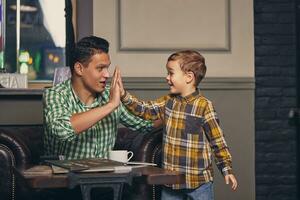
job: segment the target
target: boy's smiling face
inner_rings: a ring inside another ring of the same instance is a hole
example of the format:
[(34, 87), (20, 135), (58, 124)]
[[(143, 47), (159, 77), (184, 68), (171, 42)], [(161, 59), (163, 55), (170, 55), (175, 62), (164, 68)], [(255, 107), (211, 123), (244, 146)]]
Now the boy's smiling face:
[(167, 75), (166, 80), (170, 87), (170, 92), (173, 94), (178, 94), (184, 96), (186, 95), (187, 86), (186, 79), (186, 73), (183, 71), (182, 70), (180, 66), (179, 60), (174, 60), (176, 61), (169, 61), (166, 66), (168, 74)]

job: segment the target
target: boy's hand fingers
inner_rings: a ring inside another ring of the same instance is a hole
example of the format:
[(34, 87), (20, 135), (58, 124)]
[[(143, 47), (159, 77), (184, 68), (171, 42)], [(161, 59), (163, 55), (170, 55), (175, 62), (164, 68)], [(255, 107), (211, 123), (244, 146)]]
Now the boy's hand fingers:
[(229, 176), (227, 176), (229, 175), (225, 176), (225, 182), (228, 186), (229, 182)]
[(235, 186), (234, 190), (236, 190), (238, 186), (238, 183), (236, 179), (235, 180)]
[(235, 175), (229, 174), (231, 175), (227, 175), (226, 174), (225, 179), (226, 184), (229, 184), (231, 181), (232, 185), (231, 188), (233, 189), (231, 190), (236, 190), (237, 188), (237, 181), (234, 176)]
[(235, 179), (234, 178), (233, 180), (231, 176), (232, 187), (233, 190), (236, 190), (237, 186), (237, 183)]

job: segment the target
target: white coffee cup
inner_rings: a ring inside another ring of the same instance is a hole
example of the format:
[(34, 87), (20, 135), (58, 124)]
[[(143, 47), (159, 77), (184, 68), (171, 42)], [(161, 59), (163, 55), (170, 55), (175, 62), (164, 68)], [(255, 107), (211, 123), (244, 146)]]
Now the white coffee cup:
[(133, 156), (133, 152), (132, 151), (122, 150), (111, 150), (109, 153), (109, 159), (112, 160), (125, 163), (129, 161)]

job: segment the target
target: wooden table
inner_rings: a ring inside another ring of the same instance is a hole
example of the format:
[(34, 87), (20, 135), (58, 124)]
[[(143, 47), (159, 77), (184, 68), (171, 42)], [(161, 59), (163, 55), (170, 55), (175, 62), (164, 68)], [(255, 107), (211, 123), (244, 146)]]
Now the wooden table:
[[(52, 174), (51, 167), (49, 166), (42, 166), (44, 170), (35, 172), (31, 170), (31, 173), (26, 173), (26, 171), (21, 171), (17, 169), (14, 169), (15, 174), (24, 181), (25, 181), (28, 186), (34, 189), (66, 188), (74, 186), (74, 175), (78, 174), (79, 176), (88, 179), (90, 175), (90, 177), (97, 177), (100, 179), (94, 181), (93, 184), (98, 186), (100, 185), (95, 182), (103, 184), (107, 183), (108, 184), (110, 179), (113, 185), (105, 185), (110, 186), (114, 189), (114, 199), (120, 199), (122, 194), (123, 184), (126, 183), (131, 184), (131, 181), (135, 181), (140, 183), (144, 183), (152, 185), (158, 185), (169, 184), (182, 183), (185, 181), (185, 177), (183, 174), (176, 172), (162, 169), (157, 167), (151, 166), (145, 166), (136, 168), (132, 168), (132, 171), (124, 173), (120, 172), (104, 172), (96, 173), (98, 172), (88, 173), (79, 173), (57, 174)], [(84, 199), (89, 200), (91, 195), (89, 194), (90, 188), (81, 187), (82, 194)], [(88, 184), (82, 184), (85, 186)]]

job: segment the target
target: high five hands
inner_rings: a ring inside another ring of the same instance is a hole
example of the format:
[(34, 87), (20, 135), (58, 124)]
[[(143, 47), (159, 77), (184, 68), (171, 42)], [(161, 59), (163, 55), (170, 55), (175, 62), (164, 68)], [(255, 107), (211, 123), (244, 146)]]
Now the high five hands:
[[(114, 74), (112, 78), (111, 87), (110, 92), (111, 100), (114, 99), (114, 100), (119, 103), (117, 105), (121, 104), (120, 103), (120, 98), (125, 95), (125, 90), (123, 84), (123, 82), (121, 76), (121, 72), (118, 66), (117, 65), (114, 71)], [(161, 119), (157, 119), (153, 121), (153, 127), (156, 128), (162, 126), (162, 121)]]
[(117, 65), (116, 68), (115, 68), (110, 87), (110, 101), (115, 107), (115, 108), (119, 106), (120, 102), (120, 100), (121, 96), (125, 94), (125, 92), (122, 81), (121, 77), (121, 73), (119, 68)]
[(120, 70), (116, 67), (113, 74), (111, 81), (110, 88), (110, 100), (109, 100), (112, 104), (115, 107), (113, 108), (117, 108), (119, 106), (120, 102), (120, 88), (118, 82), (118, 78), (120, 75)]

